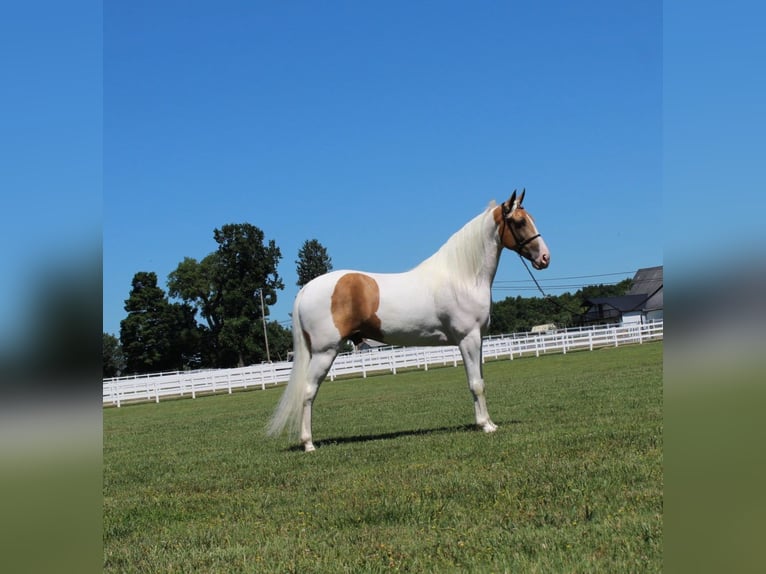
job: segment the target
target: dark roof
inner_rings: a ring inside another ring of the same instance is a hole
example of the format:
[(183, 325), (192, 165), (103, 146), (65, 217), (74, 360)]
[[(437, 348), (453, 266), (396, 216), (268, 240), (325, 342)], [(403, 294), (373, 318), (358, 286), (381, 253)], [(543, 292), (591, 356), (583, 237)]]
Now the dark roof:
[(663, 266), (656, 266), (637, 270), (633, 279), (633, 283), (627, 295), (643, 295), (647, 299), (645, 303), (641, 305), (642, 311), (647, 311), (663, 309)]

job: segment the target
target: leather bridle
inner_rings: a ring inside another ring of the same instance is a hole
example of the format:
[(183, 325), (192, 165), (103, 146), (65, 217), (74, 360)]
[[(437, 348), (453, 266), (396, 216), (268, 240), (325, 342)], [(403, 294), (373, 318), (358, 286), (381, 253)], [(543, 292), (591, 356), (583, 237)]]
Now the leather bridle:
[[(539, 233), (525, 239), (521, 239), (514, 230), (513, 226), (508, 224), (508, 219), (515, 209), (512, 208), (508, 209), (504, 204), (502, 207), (502, 216), (504, 228), (510, 232), (516, 244), (513, 249), (515, 251), (521, 256), (523, 247), (529, 243), (542, 235)], [(516, 209), (525, 209), (522, 207), (517, 205)]]

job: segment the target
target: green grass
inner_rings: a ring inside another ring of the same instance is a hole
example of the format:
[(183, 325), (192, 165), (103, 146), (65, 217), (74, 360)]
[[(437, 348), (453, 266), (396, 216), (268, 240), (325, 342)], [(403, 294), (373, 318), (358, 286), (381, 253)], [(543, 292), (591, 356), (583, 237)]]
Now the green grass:
[(662, 565), (662, 342), (485, 364), (489, 412), (500, 430), (490, 435), (473, 430), (473, 409), (462, 366), (324, 383), (314, 408), (314, 437), (318, 450), (306, 455), (283, 439), (265, 439), (263, 429), (282, 391), (277, 389), (104, 409), (104, 569), (116, 572), (658, 572)]

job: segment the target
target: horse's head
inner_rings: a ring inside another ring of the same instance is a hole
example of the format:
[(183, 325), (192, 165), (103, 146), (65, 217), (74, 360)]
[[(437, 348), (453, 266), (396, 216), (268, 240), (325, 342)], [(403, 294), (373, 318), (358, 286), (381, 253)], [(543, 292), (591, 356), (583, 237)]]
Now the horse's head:
[(530, 261), (533, 267), (538, 270), (547, 268), (550, 262), (550, 254), (547, 246), (536, 226), (533, 218), (522, 205), (525, 194), (525, 188), (518, 197), (515, 189), (508, 201), (498, 207), (495, 216), (501, 241), (504, 247), (515, 251)]

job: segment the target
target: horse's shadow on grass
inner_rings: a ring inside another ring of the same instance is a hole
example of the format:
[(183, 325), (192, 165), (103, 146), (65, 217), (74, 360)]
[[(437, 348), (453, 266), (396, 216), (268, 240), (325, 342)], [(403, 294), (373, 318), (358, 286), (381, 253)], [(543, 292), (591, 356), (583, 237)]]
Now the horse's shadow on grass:
[[(314, 441), (314, 447), (319, 448), (325, 446), (360, 443), (383, 440), (390, 440), (403, 437), (441, 434), (445, 433), (468, 432), (480, 432), (480, 429), (474, 424), (464, 424), (462, 425), (446, 426), (434, 428), (416, 429), (373, 434), (350, 436), (334, 437)], [(520, 424), (523, 421), (517, 420), (511, 420), (497, 423), (499, 426)], [(294, 445), (288, 450), (299, 451), (303, 451), (302, 445)]]

